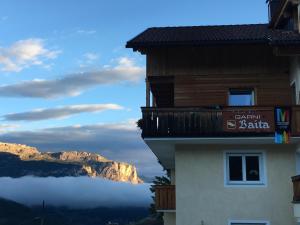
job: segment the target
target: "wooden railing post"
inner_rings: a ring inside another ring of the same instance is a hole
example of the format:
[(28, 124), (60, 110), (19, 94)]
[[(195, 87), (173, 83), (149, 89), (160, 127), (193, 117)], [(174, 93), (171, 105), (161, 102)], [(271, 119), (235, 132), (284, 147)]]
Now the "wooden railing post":
[(153, 94), (152, 95), (152, 107), (156, 107), (156, 100)]
[(148, 79), (146, 77), (145, 83), (146, 81), (146, 107), (150, 107), (150, 84)]

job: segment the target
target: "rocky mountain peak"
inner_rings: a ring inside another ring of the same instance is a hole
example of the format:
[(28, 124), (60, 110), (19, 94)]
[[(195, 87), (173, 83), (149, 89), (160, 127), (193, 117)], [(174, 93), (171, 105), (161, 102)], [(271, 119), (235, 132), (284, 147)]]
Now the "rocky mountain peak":
[[(19, 144), (9, 143), (0, 143), (0, 164), (2, 165), (0, 169), (0, 176), (6, 176), (19, 177), (28, 175), (45, 177), (50, 176), (60, 177), (69, 176), (81, 176), (100, 177), (115, 181), (124, 182), (130, 182), (134, 184), (142, 183), (143, 182), (138, 176), (136, 167), (127, 163), (112, 161), (98, 154), (86, 152), (76, 151), (48, 152), (45, 153), (39, 152), (37, 148)], [(10, 175), (11, 168), (14, 168), (14, 173)], [(15, 156), (10, 158), (8, 155)]]
[(51, 156), (56, 159), (64, 161), (79, 162), (87, 162), (91, 161), (98, 162), (105, 162), (109, 161), (109, 160), (102, 156), (98, 154), (86, 152), (74, 151), (64, 151), (62, 152), (54, 153), (50, 153)]
[(37, 149), (37, 148), (21, 144), (9, 143), (0, 142), (0, 152), (4, 152), (9, 153), (16, 155), (17, 155), (22, 159), (29, 159), (34, 157), (40, 154), (40, 153)]

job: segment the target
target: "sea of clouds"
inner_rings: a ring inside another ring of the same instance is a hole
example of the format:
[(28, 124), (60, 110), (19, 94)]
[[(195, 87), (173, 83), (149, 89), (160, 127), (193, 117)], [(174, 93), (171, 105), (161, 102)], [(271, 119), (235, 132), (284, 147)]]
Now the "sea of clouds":
[(116, 182), (100, 178), (80, 177), (69, 177), (57, 178), (51, 177), (43, 178), (26, 176), (28, 177), (16, 178), (4, 177), (0, 178), (0, 198), (3, 198), (15, 201), (29, 206), (40, 205), (45, 201), (46, 205), (57, 206), (63, 206), (73, 208), (84, 208), (107, 207), (124, 207), (128, 206), (137, 207), (148, 207), (152, 200), (151, 197), (150, 184), (141, 184), (135, 185), (128, 183)]

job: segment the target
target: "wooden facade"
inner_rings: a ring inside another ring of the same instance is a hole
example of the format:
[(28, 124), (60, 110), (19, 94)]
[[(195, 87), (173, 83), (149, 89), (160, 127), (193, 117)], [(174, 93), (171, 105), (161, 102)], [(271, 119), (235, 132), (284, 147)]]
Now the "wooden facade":
[(168, 47), (148, 50), (147, 55), (147, 76), (166, 76), (189, 75), (207, 75), (236, 74), (240, 75), (245, 74), (255, 74), (278, 73), (286, 72), (289, 63), (287, 58), (276, 57), (271, 46), (255, 44), (257, 45), (232, 45), (197, 47)]
[(155, 186), (155, 206), (156, 210), (175, 210), (176, 208), (176, 202), (175, 189), (175, 185), (157, 185), (159, 186)]
[(229, 75), (212, 75), (190, 76), (179, 76), (175, 78), (174, 93), (175, 93), (174, 106), (212, 106), (217, 105), (224, 106), (228, 106), (228, 94), (230, 89), (247, 88), (253, 89), (255, 93), (256, 105), (260, 106), (285, 105), (290, 105), (292, 100), (291, 95), (292, 90), (289, 83), (289, 78), (287, 74), (259, 74), (235, 75), (231, 74)]
[[(272, 48), (268, 46), (255, 45), (251, 46), (239, 46), (211, 47), (202, 47), (186, 48), (180, 47), (155, 49), (147, 52), (147, 76), (150, 82), (151, 90), (158, 103), (157, 107), (187, 107), (210, 106), (224, 106), (228, 105), (228, 90), (234, 88), (250, 88), (255, 91), (256, 105), (260, 106), (288, 105), (292, 104), (292, 90), (290, 86), (289, 75), (289, 65), (288, 58), (275, 56)], [(169, 95), (164, 94), (166, 90), (166, 80), (170, 80), (167, 84)], [(151, 79), (156, 81), (151, 83)]]

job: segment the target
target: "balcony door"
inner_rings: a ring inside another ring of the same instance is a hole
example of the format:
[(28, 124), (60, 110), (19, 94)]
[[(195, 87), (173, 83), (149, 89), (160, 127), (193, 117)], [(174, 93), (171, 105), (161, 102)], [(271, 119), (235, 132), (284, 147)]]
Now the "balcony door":
[(162, 108), (166, 108), (173, 107), (174, 105), (174, 77), (172, 76), (151, 76), (153, 77), (148, 77), (148, 79), (150, 83), (150, 88), (154, 98), (156, 107)]
[(254, 90), (252, 89), (230, 89), (228, 95), (229, 93), (228, 100), (228, 105), (231, 106), (251, 106), (255, 105), (255, 99)]

